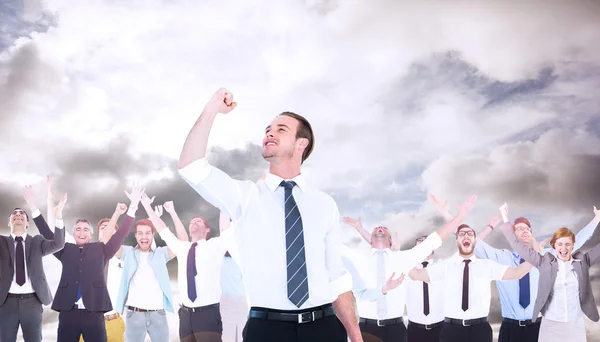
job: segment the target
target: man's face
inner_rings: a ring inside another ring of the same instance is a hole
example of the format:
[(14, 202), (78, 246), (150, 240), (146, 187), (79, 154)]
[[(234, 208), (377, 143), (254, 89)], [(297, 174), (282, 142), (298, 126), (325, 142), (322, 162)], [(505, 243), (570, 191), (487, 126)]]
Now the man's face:
[(195, 217), (190, 221), (189, 226), (189, 230), (193, 240), (195, 241), (207, 239), (210, 233), (210, 228), (205, 225), (203, 220), (199, 217)]
[(17, 229), (18, 230), (26, 230), (28, 227), (28, 222), (26, 212), (20, 209), (15, 209), (11, 214), (10, 218), (9, 219), (9, 227), (11, 228), (11, 232), (14, 232), (16, 227)]
[(387, 227), (380, 226), (373, 229), (371, 237), (371, 243), (378, 242), (382, 242), (385, 244), (389, 244), (391, 247), (391, 235)]
[(294, 118), (284, 115), (280, 115), (273, 120), (270, 125), (266, 128), (263, 140), (263, 148), (262, 155), (264, 159), (268, 161), (279, 158), (284, 159), (290, 159), (296, 155), (296, 153), (302, 153), (299, 149), (302, 144), (306, 145), (308, 141), (305, 139), (296, 139), (299, 122)]
[(529, 245), (531, 241), (532, 237), (532, 229), (524, 223), (519, 223), (514, 226), (514, 230), (517, 237), (520, 242), (524, 244)]
[(474, 230), (470, 228), (466, 227), (457, 232), (456, 240), (457, 246), (459, 250), (459, 254), (464, 255), (470, 255), (473, 253), (476, 239)]
[(77, 245), (83, 245), (87, 243), (91, 240), (91, 235), (92, 235), (90, 226), (88, 222), (78, 222), (75, 226), (73, 235)]
[(145, 252), (150, 251), (154, 234), (151, 226), (144, 225), (137, 225), (135, 236), (139, 249)]

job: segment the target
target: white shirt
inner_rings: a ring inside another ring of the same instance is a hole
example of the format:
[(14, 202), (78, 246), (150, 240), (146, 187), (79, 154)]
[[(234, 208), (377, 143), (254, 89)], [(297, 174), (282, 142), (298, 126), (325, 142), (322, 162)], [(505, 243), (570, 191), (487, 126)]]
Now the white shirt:
[[(357, 299), (357, 305), (359, 316), (364, 318), (373, 319), (389, 319), (402, 317), (404, 313), (406, 296), (406, 281), (396, 288), (390, 291), (385, 295), (382, 292), (382, 287), (377, 285), (377, 261), (378, 263), (377, 249), (372, 248), (369, 254), (354, 263), (354, 269), (351, 268), (351, 273), (353, 277), (353, 289)], [(408, 250), (400, 251), (392, 251), (389, 249), (384, 249), (385, 281), (389, 279), (394, 272), (397, 279), (402, 273), (406, 274), (406, 279), (410, 270), (423, 260), (442, 244), (442, 240), (435, 231), (425, 240), (420, 244)], [(377, 312), (377, 301), (379, 297), (385, 297), (386, 305), (387, 308), (385, 317), (379, 318)]]
[(554, 284), (552, 297), (545, 311), (544, 318), (555, 321), (562, 322), (573, 322), (578, 320), (583, 314), (580, 303), (579, 295), (580, 295), (578, 278), (573, 268), (573, 262), (580, 262), (572, 259), (566, 262), (557, 259), (558, 267), (558, 272)]
[[(206, 159), (201, 159), (179, 170), (180, 175), (206, 200), (226, 213), (235, 223), (235, 237), (242, 262), (241, 266), (250, 305), (282, 310), (297, 310), (298, 308), (288, 299), (287, 284), (284, 202), (284, 188), (279, 185), (283, 179), (268, 173), (265, 179), (257, 182), (235, 180), (220, 170), (209, 165)], [(301, 174), (292, 180), (299, 186), (293, 187), (293, 195), (302, 217), (309, 292), (308, 300), (299, 308), (304, 309), (331, 303), (341, 294), (352, 290), (352, 278), (343, 265), (340, 250), (342, 246), (340, 234), (340, 218), (336, 203), (329, 195), (308, 186)]]
[[(106, 282), (107, 284), (107, 288), (113, 307), (117, 300), (119, 291), (119, 288), (123, 271), (123, 263), (120, 259), (116, 257), (112, 257), (108, 263), (108, 269)], [(105, 315), (110, 315), (117, 312), (114, 310), (105, 313)]]
[[(445, 285), (443, 281), (430, 282), (428, 285), (429, 303), (429, 314), (425, 317), (424, 310), (423, 287), (424, 282), (411, 280), (407, 275), (404, 281), (407, 287), (407, 291), (406, 308), (409, 321), (425, 325), (437, 323), (444, 320), (444, 297), (443, 290)], [(431, 258), (428, 262), (427, 269), (437, 263)], [(420, 263), (417, 268), (421, 269), (424, 267)]]
[(234, 234), (232, 227), (222, 232), (219, 237), (212, 238), (208, 240), (198, 240), (195, 249), (196, 269), (197, 273), (195, 277), (196, 291), (197, 296), (196, 300), (192, 302), (188, 297), (187, 274), (187, 260), (188, 254), (193, 242), (179, 240), (168, 228), (164, 228), (159, 234), (166, 243), (170, 250), (177, 256), (178, 264), (178, 284), (181, 303), (188, 307), (199, 307), (214, 304), (220, 302), (221, 292), (221, 269), (224, 255), (228, 247), (233, 240)]
[[(29, 237), (27, 233), (20, 235), (23, 239), (22, 244), (23, 247), (25, 282), (23, 285), (18, 285), (16, 281), (16, 271), (17, 267), (16, 262), (16, 253), (17, 243), (16, 239), (17, 235), (11, 233), (14, 243), (15, 253), (13, 256), (13, 279), (11, 285), (9, 289), (9, 293), (16, 294), (27, 294), (35, 292), (32, 286), (29, 275), (28, 271), (27, 262), (27, 253), (25, 240)], [(64, 228), (64, 223), (62, 219), (57, 219), (55, 224), (59, 228)], [(41, 214), (41, 213), (38, 209), (32, 213), (32, 218), (35, 218)]]
[(439, 282), (443, 284), (444, 290), (444, 311), (445, 317), (457, 319), (475, 319), (489, 316), (491, 296), (491, 280), (501, 280), (508, 267), (488, 259), (480, 259), (474, 256), (470, 257), (471, 261), (469, 265), (469, 293), (468, 310), (462, 311), (462, 299), (464, 260), (458, 253), (447, 259), (439, 262), (429, 267), (425, 268), (429, 275), (431, 282)]
[(159, 310), (163, 309), (163, 292), (151, 266), (148, 261), (149, 253), (141, 252), (138, 267), (130, 282), (126, 305), (148, 310)]

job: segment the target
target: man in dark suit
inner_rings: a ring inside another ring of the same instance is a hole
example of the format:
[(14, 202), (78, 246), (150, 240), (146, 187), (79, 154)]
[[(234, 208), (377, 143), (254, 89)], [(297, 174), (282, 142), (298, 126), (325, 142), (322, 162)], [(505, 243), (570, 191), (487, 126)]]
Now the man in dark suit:
[[(76, 243), (66, 243), (63, 250), (54, 254), (62, 263), (62, 274), (51, 309), (59, 312), (59, 319), (57, 340), (63, 342), (78, 342), (81, 334), (86, 342), (107, 342), (104, 318), (104, 313), (113, 310), (105, 279), (106, 265), (120, 248), (128, 234), (134, 221), (137, 208), (143, 190), (135, 187), (131, 193), (126, 193), (131, 201), (127, 214), (116, 232), (105, 245), (103, 242), (91, 242), (92, 228), (88, 221), (84, 219), (77, 220), (73, 234)], [(118, 203), (115, 213), (122, 215), (127, 209), (126, 205)], [(40, 230), (41, 234), (48, 238), (54, 234), (48, 229)]]
[[(0, 236), (0, 342), (15, 342), (20, 324), (25, 342), (42, 341), (42, 304), (47, 305), (52, 301), (52, 296), (47, 283), (42, 261), (43, 256), (59, 251), (64, 247), (65, 241), (64, 225), (62, 219), (62, 211), (67, 200), (66, 193), (55, 208), (56, 218), (56, 235), (47, 239), (40, 235), (32, 236), (27, 233), (29, 225), (29, 216), (25, 211), (19, 208), (14, 209), (9, 217), (8, 224), (12, 233), (8, 236)], [(38, 229), (50, 229), (35, 204), (35, 200), (31, 187), (27, 186), (24, 190), (24, 196), (32, 212), (32, 216)]]

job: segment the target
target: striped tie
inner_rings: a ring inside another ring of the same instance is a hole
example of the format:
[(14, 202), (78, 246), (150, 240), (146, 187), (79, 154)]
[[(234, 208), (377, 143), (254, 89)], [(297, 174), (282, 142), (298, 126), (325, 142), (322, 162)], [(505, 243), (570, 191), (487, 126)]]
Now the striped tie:
[(303, 227), (300, 213), (292, 194), (292, 190), (296, 183), (292, 181), (282, 181), (280, 185), (285, 188), (285, 223), (286, 245), (287, 277), (287, 284), (288, 298), (299, 308), (308, 298), (309, 291), (308, 287), (306, 262), (304, 246)]

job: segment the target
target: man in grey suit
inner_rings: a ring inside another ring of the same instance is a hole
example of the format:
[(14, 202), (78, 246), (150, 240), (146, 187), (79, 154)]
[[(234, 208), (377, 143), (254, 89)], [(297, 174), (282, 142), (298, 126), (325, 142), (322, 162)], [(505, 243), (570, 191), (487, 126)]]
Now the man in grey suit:
[[(61, 250), (65, 243), (64, 224), (62, 218), (62, 211), (67, 199), (66, 193), (55, 208), (56, 220), (55, 239), (51, 240), (44, 239), (41, 235), (28, 236), (29, 216), (25, 211), (19, 208), (14, 209), (10, 215), (8, 224), (11, 231), (10, 236), (0, 236), (0, 342), (15, 342), (20, 324), (25, 342), (36, 342), (42, 340), (42, 317), (43, 309), (42, 304), (47, 305), (52, 302), (52, 295), (48, 286), (43, 268), (42, 257)], [(23, 192), (25, 198), (31, 211), (36, 226), (47, 225), (36, 205), (31, 186), (26, 186)]]

